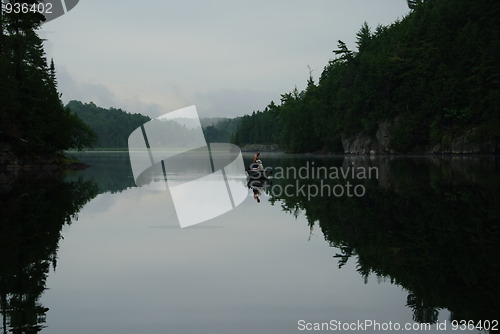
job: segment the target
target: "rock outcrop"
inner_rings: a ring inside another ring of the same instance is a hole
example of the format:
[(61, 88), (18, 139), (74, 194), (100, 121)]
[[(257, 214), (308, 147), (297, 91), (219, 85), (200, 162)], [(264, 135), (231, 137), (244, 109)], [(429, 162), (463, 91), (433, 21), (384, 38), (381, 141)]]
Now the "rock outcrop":
[(441, 143), (431, 146), (421, 152), (397, 152), (391, 144), (391, 139), (395, 121), (384, 121), (379, 124), (375, 136), (371, 136), (364, 133), (359, 133), (353, 136), (341, 136), (342, 144), (345, 154), (382, 154), (405, 153), (442, 154), (494, 154), (500, 152), (500, 144), (495, 140), (481, 140), (477, 129), (473, 128), (459, 135), (453, 136), (444, 135), (445, 140)]
[(385, 121), (380, 123), (376, 132), (375, 138), (372, 137), (363, 133), (359, 133), (352, 137), (347, 137), (343, 135), (341, 139), (344, 153), (349, 154), (377, 154), (396, 153), (390, 146), (391, 131), (393, 124), (389, 121)]

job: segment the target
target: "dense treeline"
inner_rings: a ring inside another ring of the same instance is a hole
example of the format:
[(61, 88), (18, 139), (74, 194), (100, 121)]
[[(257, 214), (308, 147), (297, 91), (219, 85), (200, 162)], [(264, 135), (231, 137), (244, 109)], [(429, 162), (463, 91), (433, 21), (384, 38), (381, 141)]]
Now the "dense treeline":
[[(2, 8), (0, 16), (0, 143), (4, 150), (14, 152), (17, 157), (44, 157), (55, 154), (70, 147), (82, 148), (91, 145), (94, 137), (89, 128), (76, 116), (63, 106), (57, 91), (56, 76), (54, 62), (48, 63), (43, 48), (43, 42), (36, 33), (44, 17), (38, 13), (6, 13), (3, 8), (6, 2), (1, 1)], [(40, 1), (23, 1), (29, 4), (35, 4)]]
[(73, 114), (77, 115), (81, 119), (97, 134), (97, 140), (94, 146), (96, 148), (128, 148), (128, 138), (131, 132), (143, 124), (149, 121), (149, 117), (137, 113), (133, 114), (128, 113), (120, 109), (111, 108), (107, 109), (96, 106), (94, 103), (83, 103), (79, 101), (70, 101), (67, 106)]
[(219, 142), (229, 142), (232, 140), (233, 136), (241, 122), (242, 118), (238, 117), (233, 119), (223, 118), (207, 118), (201, 119), (201, 123), (206, 140), (210, 143)]
[(269, 144), (276, 143), (279, 139), (279, 134), (282, 129), (282, 124), (276, 120), (275, 109), (276, 106), (273, 103), (263, 111), (253, 112), (252, 116), (246, 115), (241, 118), (241, 123), (231, 138), (231, 142), (241, 146), (252, 143)]
[[(343, 42), (339, 41), (335, 59), (331, 60), (324, 69), (317, 84), (310, 78), (306, 89), (301, 92), (295, 91), (282, 95), (281, 105), (271, 107), (275, 122), (281, 123), (282, 129), (277, 125), (271, 138), (278, 138), (283, 148), (293, 152), (321, 150), (342, 151), (342, 139), (362, 134), (374, 138), (380, 123), (387, 120), (391, 125), (388, 137), (392, 150), (399, 152), (421, 152), (437, 145), (445, 151), (459, 136), (470, 142), (492, 141), (497, 144), (500, 137), (500, 104), (498, 55), (500, 51), (500, 2), (487, 0), (407, 0), (411, 11), (406, 17), (388, 26), (378, 26), (374, 31), (365, 23), (357, 34), (357, 52), (349, 50)], [(254, 125), (242, 131), (246, 133), (257, 132)], [(249, 136), (248, 141), (261, 141), (258, 137)], [(257, 112), (252, 118), (259, 117)]]
[[(151, 121), (150, 117), (137, 113), (132, 114), (122, 110), (113, 108), (108, 109), (96, 106), (94, 103), (83, 103), (79, 101), (70, 101), (67, 106), (70, 110), (82, 120), (96, 134), (97, 139), (93, 146), (96, 149), (124, 149), (128, 148), (128, 137), (135, 129), (147, 122)], [(207, 143), (208, 142), (230, 142), (230, 141), (241, 121), (240, 117), (234, 119), (222, 118), (205, 118), (200, 120)], [(186, 129), (180, 128), (171, 128), (169, 134), (169, 138), (178, 138), (180, 141), (186, 134)], [(178, 131), (178, 136), (172, 133)]]

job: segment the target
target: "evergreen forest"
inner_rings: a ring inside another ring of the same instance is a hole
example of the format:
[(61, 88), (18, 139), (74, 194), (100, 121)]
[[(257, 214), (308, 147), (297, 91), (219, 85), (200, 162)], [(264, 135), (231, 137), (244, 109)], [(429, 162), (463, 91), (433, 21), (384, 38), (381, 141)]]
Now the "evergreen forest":
[(97, 135), (97, 139), (93, 146), (98, 149), (128, 149), (128, 138), (131, 132), (143, 124), (149, 121), (149, 117), (137, 113), (133, 114), (128, 113), (120, 109), (111, 108), (107, 109), (96, 106), (94, 103), (83, 103), (79, 101), (71, 101), (67, 104), (67, 108), (80, 119)]
[[(498, 55), (500, 51), (500, 3), (487, 0), (407, 0), (410, 11), (405, 17), (387, 26), (371, 27), (365, 22), (357, 34), (357, 50), (350, 50), (345, 43), (339, 40), (330, 60), (317, 80), (310, 75), (305, 89), (282, 94), (279, 103), (271, 102), (264, 110), (233, 119), (202, 119), (205, 136), (208, 142), (231, 142), (240, 146), (248, 144), (279, 144), (282, 150), (289, 152), (332, 152), (365, 153), (372, 151), (380, 153), (497, 153), (500, 134), (500, 104)], [(127, 113), (120, 109), (106, 109), (76, 101), (63, 106), (57, 89), (55, 62), (46, 60), (42, 41), (36, 33), (44, 17), (36, 13), (19, 14), (2, 12), (0, 19), (0, 134), (1, 151), (12, 151), (18, 156), (43, 156), (56, 154), (68, 149), (101, 148), (126, 148), (128, 136), (135, 128), (151, 119), (147, 116)]]
[(280, 104), (271, 103), (265, 110), (244, 118), (233, 139), (234, 143), (239, 145), (268, 142), (279, 143), (284, 150), (291, 152), (312, 152), (316, 151), (343, 152), (358, 139), (366, 139), (368, 148), (383, 152), (451, 152), (455, 150), (466, 152), (498, 152), (498, 141), (500, 137), (500, 104), (498, 56), (500, 52), (500, 2), (485, 0), (407, 0), (410, 11), (408, 15), (388, 26), (371, 27), (365, 22), (357, 34), (357, 50), (349, 50), (344, 42), (339, 41), (332, 60), (326, 65), (317, 82), (310, 76), (305, 89), (282, 94)]
[[(150, 117), (137, 113), (132, 114), (120, 109), (99, 107), (92, 102), (88, 103), (84, 103), (80, 101), (70, 101), (66, 107), (81, 120), (96, 134), (97, 138), (92, 147), (93, 149), (100, 150), (110, 149), (115, 150), (128, 149), (128, 137), (135, 129), (147, 122), (151, 121)], [(200, 121), (207, 142), (230, 142), (241, 122), (241, 117), (232, 119), (226, 118), (202, 118)]]
[(200, 119), (201, 125), (207, 142), (212, 143), (218, 142), (222, 143), (231, 142), (234, 137), (234, 133), (236, 132), (242, 121), (242, 117), (238, 117), (234, 118), (204, 118)]
[[(0, 16), (0, 146), (2, 152), (2, 164), (11, 159), (45, 159), (58, 155), (64, 150), (71, 148), (81, 149), (90, 146), (95, 139), (95, 135), (82, 120), (63, 106), (57, 88), (55, 63), (46, 59), (43, 47), (43, 41), (36, 32), (45, 18), (38, 12), (18, 13), (8, 13), (3, 11), (5, 4), (2, 0), (2, 9)], [(25, 1), (25, 3), (34, 4), (39, 1)]]

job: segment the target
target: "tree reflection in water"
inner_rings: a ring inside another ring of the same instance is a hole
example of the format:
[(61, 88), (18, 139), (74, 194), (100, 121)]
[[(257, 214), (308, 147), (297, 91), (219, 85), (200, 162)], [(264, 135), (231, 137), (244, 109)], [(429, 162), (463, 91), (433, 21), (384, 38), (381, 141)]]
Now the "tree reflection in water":
[[(318, 226), (331, 246), (337, 247), (341, 252), (336, 255), (340, 268), (351, 258), (356, 257), (358, 271), (367, 281), (370, 275), (386, 279), (405, 288), (409, 293), (406, 304), (413, 310), (413, 319), (418, 322), (433, 323), (437, 321), (440, 309), (447, 308), (451, 313), (451, 320), (495, 320), (499, 314), (500, 278), (500, 211), (498, 161), (494, 158), (475, 158), (471, 157), (451, 158), (379, 158), (347, 157), (341, 158), (315, 159), (315, 166), (378, 166), (380, 175), (378, 180), (350, 180), (354, 183), (363, 182), (367, 193), (362, 197), (336, 197), (316, 196), (308, 198), (299, 193), (276, 195), (272, 188), (267, 189), (273, 203), (280, 202), (284, 210), (293, 213), (304, 210), (311, 228)], [(319, 184), (319, 179), (274, 179), (272, 184), (283, 189), (286, 185)], [(303, 166), (305, 160), (283, 159), (273, 161), (273, 166)], [(345, 180), (327, 180), (330, 184), (345, 183)]]
[[(377, 166), (380, 178), (368, 180), (351, 180), (352, 184), (362, 183), (367, 190), (363, 197), (304, 196), (299, 192), (282, 192), (280, 196), (273, 195), (272, 187), (280, 187), (327, 183), (332, 187), (346, 180), (296, 179), (276, 178), (260, 191), (270, 194), (271, 203), (280, 203), (285, 211), (295, 214), (305, 212), (311, 229), (319, 226), (330, 245), (340, 249), (337, 258), (339, 267), (355, 258), (358, 272), (367, 280), (373, 275), (404, 287), (408, 291), (407, 306), (412, 310), (415, 321), (427, 323), (436, 322), (440, 309), (449, 309), (454, 320), (479, 320), (494, 319), (499, 313), (499, 271), (500, 211), (498, 161), (494, 158), (460, 158), (434, 159), (340, 157), (322, 158), (309, 156), (300, 158), (283, 155), (276, 158), (266, 157), (266, 166), (300, 168), (308, 161), (314, 161), (317, 167)], [(26, 333), (37, 333), (43, 328), (47, 309), (40, 302), (50, 268), (56, 265), (58, 244), (63, 226), (70, 223), (85, 204), (101, 191), (119, 192), (132, 186), (130, 166), (125, 163), (126, 154), (112, 154), (105, 159), (99, 155), (93, 155), (92, 168), (65, 179), (60, 175), (39, 176), (25, 175), (13, 177), (0, 174), (0, 304), (3, 332)]]
[(44, 174), (24, 173), (17, 175), (2, 173), (0, 177), (0, 302), (3, 332), (24, 333), (38, 333), (44, 326), (47, 309), (38, 301), (45, 289), (47, 276), (52, 265), (55, 269), (57, 261), (58, 242), (62, 238), (61, 232), (63, 225), (71, 223), (86, 202), (97, 196), (97, 186), (91, 181), (84, 181), (80, 179), (69, 182), (64, 182), (64, 175), (58, 174)]

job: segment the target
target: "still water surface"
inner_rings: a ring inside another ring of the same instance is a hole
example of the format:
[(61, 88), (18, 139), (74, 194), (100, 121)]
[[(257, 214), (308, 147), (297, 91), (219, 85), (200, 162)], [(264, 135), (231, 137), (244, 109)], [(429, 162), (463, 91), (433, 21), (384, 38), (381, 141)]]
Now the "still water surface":
[[(281, 154), (261, 154), (264, 164), (274, 168), (275, 178), (271, 182), (254, 184), (261, 203), (256, 200), (244, 177), (237, 181), (248, 190), (248, 198), (234, 210), (204, 223), (181, 230), (168, 192), (135, 187), (127, 152), (79, 153), (77, 158), (93, 167), (50, 180), (17, 179), (10, 190), (3, 190), (4, 225), (22, 220), (24, 232), (14, 231), (14, 227), (3, 227), (3, 238), (10, 240), (9, 263), (1, 266), (3, 330), (24, 327), (51, 333), (301, 333), (327, 322), (321, 333), (340, 331), (341, 324), (371, 321), (386, 329), (390, 324), (418, 326), (423, 323), (432, 323), (431, 330), (411, 330), (415, 333), (443, 332), (435, 330), (440, 323), (452, 329), (452, 320), (492, 320), (499, 313), (499, 221), (500, 217), (498, 160), (492, 157), (420, 158), (298, 156)], [(329, 173), (355, 168), (356, 173), (345, 178), (331, 174), (314, 177), (311, 168), (326, 167)], [(276, 174), (288, 167), (302, 170), (302, 174)], [(359, 171), (377, 168), (377, 174), (364, 177)], [(347, 182), (359, 192), (350, 197), (347, 193)], [(373, 332), (373, 328), (356, 327), (352, 332)], [(217, 196), (210, 188), (203, 196)], [(249, 164), (251, 156), (245, 156), (245, 165)], [(39, 226), (35, 232), (31, 231), (33, 224)], [(23, 251), (21, 245), (33, 245)]]

